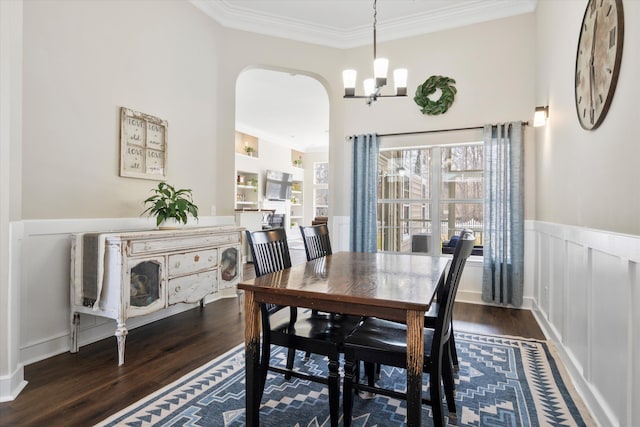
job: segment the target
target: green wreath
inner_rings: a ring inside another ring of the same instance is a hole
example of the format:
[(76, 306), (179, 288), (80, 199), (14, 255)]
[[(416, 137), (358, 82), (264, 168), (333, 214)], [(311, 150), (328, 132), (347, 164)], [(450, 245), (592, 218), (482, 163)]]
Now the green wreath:
[[(454, 101), (454, 97), (458, 90), (452, 85), (457, 82), (453, 79), (441, 76), (431, 76), (422, 84), (417, 87), (416, 93), (414, 100), (418, 106), (422, 107), (421, 110), (423, 114), (436, 115), (442, 114), (446, 112)], [(429, 98), (437, 89), (441, 89), (441, 95), (438, 100), (433, 101)]]

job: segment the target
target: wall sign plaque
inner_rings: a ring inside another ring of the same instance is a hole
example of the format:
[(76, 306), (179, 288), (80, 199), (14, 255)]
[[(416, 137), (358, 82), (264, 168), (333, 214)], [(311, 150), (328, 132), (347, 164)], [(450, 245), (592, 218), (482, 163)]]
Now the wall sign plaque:
[(167, 121), (162, 119), (121, 107), (120, 114), (121, 131), (120, 135), (121, 145), (120, 176), (157, 180), (165, 180), (167, 173)]

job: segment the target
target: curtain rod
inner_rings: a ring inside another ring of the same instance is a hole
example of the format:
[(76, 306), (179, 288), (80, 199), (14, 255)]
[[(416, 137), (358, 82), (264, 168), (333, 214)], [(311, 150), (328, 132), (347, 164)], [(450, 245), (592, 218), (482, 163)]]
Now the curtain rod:
[[(479, 129), (483, 129), (485, 126), (473, 126), (475, 127), (455, 128), (450, 129), (430, 130), (422, 131), (406, 132), (396, 133), (382, 134), (378, 134), (377, 137), (401, 136), (422, 134), (435, 133), (454, 131), (474, 130)], [(525, 126), (529, 124), (528, 121), (522, 121), (522, 124)], [(348, 136), (349, 140), (353, 139), (353, 136)]]

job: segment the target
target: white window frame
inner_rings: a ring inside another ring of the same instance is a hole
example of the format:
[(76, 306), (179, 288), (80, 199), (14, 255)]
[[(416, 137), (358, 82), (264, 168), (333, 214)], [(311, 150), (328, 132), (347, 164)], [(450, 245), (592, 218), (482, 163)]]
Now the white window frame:
[[(380, 151), (401, 151), (420, 150), (427, 149), (431, 150), (430, 157), (431, 157), (430, 170), (431, 181), (429, 198), (405, 199), (385, 199), (385, 204), (393, 203), (402, 204), (404, 213), (404, 206), (410, 206), (410, 204), (421, 203), (426, 206), (428, 204), (430, 209), (431, 219), (431, 239), (432, 243), (428, 253), (430, 255), (441, 255), (441, 207), (443, 203), (483, 203), (483, 199), (448, 199), (445, 201), (441, 200), (442, 178), (442, 149), (458, 146), (481, 145), (483, 142), (473, 141), (442, 145), (431, 145), (407, 147), (390, 147), (381, 149)], [(407, 224), (402, 226), (403, 240), (412, 238), (404, 232), (408, 226), (408, 221)]]

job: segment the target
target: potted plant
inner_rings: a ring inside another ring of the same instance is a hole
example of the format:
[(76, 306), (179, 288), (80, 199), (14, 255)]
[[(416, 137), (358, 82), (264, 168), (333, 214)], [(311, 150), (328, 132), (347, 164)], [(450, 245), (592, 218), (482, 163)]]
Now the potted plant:
[[(144, 202), (145, 206), (149, 206), (143, 212), (143, 214), (148, 213), (148, 216), (156, 216), (156, 225), (161, 228), (170, 228), (173, 221), (173, 227), (182, 224), (187, 224), (189, 215), (198, 220), (198, 208), (193, 202), (191, 189), (177, 189), (165, 182), (159, 182), (156, 188), (152, 190), (155, 194), (148, 198)], [(168, 226), (160, 227), (164, 222)]]
[(257, 192), (258, 181), (257, 178), (250, 178), (248, 182), (249, 186), (254, 187), (254, 192)]
[(255, 151), (253, 147), (251, 146), (247, 146), (246, 145), (245, 150), (248, 156), (253, 156), (253, 154), (251, 154)]

